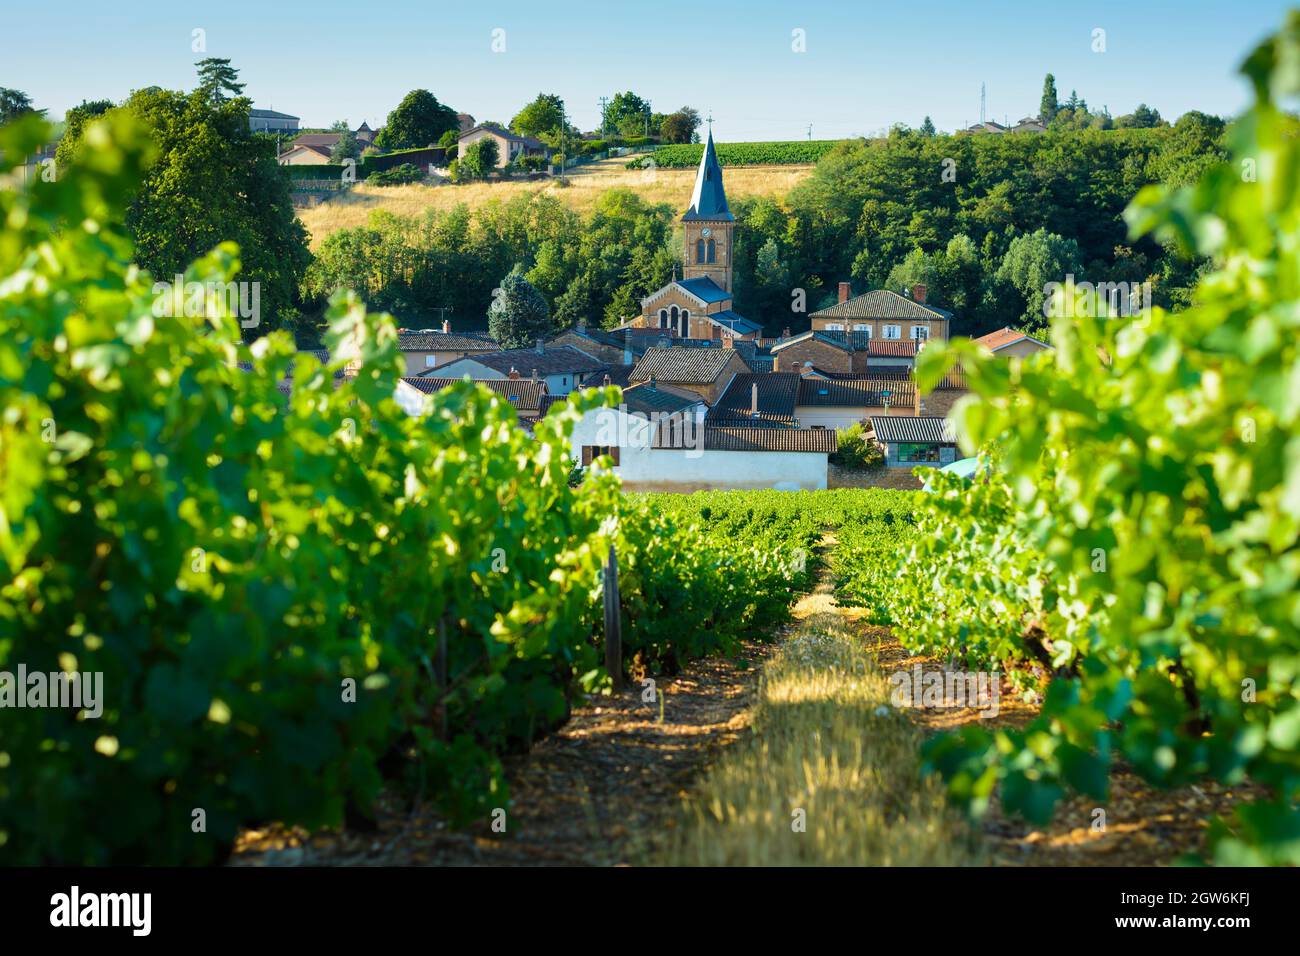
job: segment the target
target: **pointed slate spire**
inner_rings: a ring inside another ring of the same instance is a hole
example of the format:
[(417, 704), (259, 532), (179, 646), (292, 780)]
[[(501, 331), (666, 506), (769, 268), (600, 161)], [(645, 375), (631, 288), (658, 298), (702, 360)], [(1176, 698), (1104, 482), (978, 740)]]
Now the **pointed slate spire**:
[(734, 217), (729, 210), (723, 186), (721, 165), (718, 160), (710, 127), (705, 147), (698, 170), (690, 205), (683, 217), (683, 221), (698, 220), (707, 220), (734, 221)]

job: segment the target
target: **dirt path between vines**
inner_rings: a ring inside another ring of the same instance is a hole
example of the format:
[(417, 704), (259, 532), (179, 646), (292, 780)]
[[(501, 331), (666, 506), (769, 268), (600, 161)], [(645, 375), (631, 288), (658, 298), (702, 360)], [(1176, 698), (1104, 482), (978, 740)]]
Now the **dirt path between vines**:
[(693, 662), (678, 676), (657, 680), (664, 697), (664, 721), (659, 723), (659, 703), (643, 703), (639, 685), (575, 708), (570, 721), (526, 754), (505, 759), (512, 801), (504, 833), (493, 833), (489, 819), (457, 832), (427, 805), (408, 812), (395, 798), (381, 801), (377, 832), (329, 831), (313, 835), (282, 827), (244, 832), (237, 843), (231, 865), (614, 865), (647, 859), (674, 823), (673, 813), (703, 766), (746, 733), (758, 670), (773, 648), (771, 643), (747, 642), (738, 659), (705, 659)]

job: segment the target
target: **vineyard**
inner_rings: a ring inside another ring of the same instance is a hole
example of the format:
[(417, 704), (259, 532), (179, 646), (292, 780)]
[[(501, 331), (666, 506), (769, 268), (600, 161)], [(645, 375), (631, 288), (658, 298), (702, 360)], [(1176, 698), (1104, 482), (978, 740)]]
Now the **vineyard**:
[[(0, 616), (0, 861), (10, 864), (206, 864), (225, 861), (243, 830), (274, 823), (307, 831), (372, 827), (382, 797), (430, 805), (451, 828), (472, 828), (513, 806), (506, 766), (604, 704), (633, 706), (641, 679), (666, 680), (764, 643), (771, 660), (750, 687), (757, 714), (744, 739), (701, 774), (668, 859), (682, 863), (967, 862), (952, 807), (974, 820), (995, 810), (1043, 826), (1076, 794), (1105, 809), (1120, 773), (1162, 792), (1203, 784), (1241, 790), (1208, 829), (1204, 858), (1226, 865), (1300, 864), (1300, 269), (1300, 140), (1274, 98), (1300, 94), (1300, 15), (1247, 61), (1258, 102), (1233, 131), (1234, 165), (1213, 167), (1194, 188), (1143, 191), (1128, 210), (1131, 229), (1192, 250), (1214, 264), (1186, 312), (1115, 316), (1091, 302), (1053, 319), (1052, 352), (1008, 364), (965, 340), (932, 344), (917, 361), (923, 388), (961, 366), (974, 395), (955, 409), (958, 431), (982, 464), (972, 479), (926, 471), (926, 489), (625, 495), (610, 472), (574, 474), (568, 436), (584, 411), (621, 400), (618, 388), (581, 390), (524, 432), (510, 403), (466, 381), (412, 416), (393, 400), (404, 366), (391, 316), (368, 314), (352, 292), (332, 296), (325, 366), (279, 331), (249, 344), (215, 292), (192, 316), (158, 317), (152, 278), (136, 267), (121, 222), (151, 150), (147, 132), (120, 115), (95, 125), (68, 173), (0, 194)], [(930, 729), (914, 711), (956, 705), (891, 698), (884, 669), (902, 660), (943, 674), (985, 679), (1024, 708), (1019, 719)], [(12, 674), (102, 676), (102, 713), (57, 705), (14, 684)], [(809, 162), (833, 143), (720, 146), (723, 163)], [(617, 554), (623, 672), (604, 669), (605, 562)], [(34, 116), (0, 128), (0, 173), (39, 149), (49, 130)], [(239, 248), (227, 242), (188, 269), (188, 282), (226, 284), (239, 275)], [(789, 821), (812, 808), (808, 841)]]
[[(716, 148), (720, 162), (725, 167), (753, 165), (810, 165), (816, 163), (839, 144), (838, 140), (737, 143), (717, 143)], [(634, 158), (626, 164), (631, 169), (645, 168), (652, 162), (656, 167), (668, 169), (698, 167), (704, 148), (699, 144), (659, 146), (653, 153)]]

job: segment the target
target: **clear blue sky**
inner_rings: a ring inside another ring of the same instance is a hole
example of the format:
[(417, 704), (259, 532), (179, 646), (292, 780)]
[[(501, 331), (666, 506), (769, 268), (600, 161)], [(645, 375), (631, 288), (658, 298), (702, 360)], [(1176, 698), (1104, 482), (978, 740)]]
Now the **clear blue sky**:
[[(1232, 115), (1246, 104), (1246, 87), (1234, 72), (1247, 50), (1281, 23), (1287, 3), (1270, 0), (1093, 0), (865, 2), (861, 0), (641, 2), (463, 2), (241, 0), (9, 3), (0, 23), (0, 85), (23, 89), (54, 118), (83, 99), (117, 99), (148, 85), (190, 89), (194, 82), (191, 30), (206, 30), (207, 55), (233, 58), (256, 105), (299, 115), (304, 126), (326, 126), (336, 118), (378, 125), (410, 88), (426, 88), (457, 110), (504, 122), (541, 90), (564, 96), (573, 121), (584, 130), (597, 126), (599, 97), (632, 88), (664, 113), (687, 103), (713, 116), (720, 140), (806, 138), (833, 138), (876, 131), (898, 121), (917, 126), (928, 113), (941, 130), (955, 129), (979, 119), (981, 81), (987, 84), (988, 118), (1000, 120), (1036, 113), (1044, 73), (1054, 72), (1062, 99), (1074, 88), (1092, 106), (1119, 116), (1144, 101), (1171, 119), (1189, 109)], [(1094, 28), (1106, 30), (1106, 53), (1092, 52)], [(806, 53), (791, 51), (794, 29), (806, 31)], [(505, 52), (492, 52), (493, 30), (505, 30)]]

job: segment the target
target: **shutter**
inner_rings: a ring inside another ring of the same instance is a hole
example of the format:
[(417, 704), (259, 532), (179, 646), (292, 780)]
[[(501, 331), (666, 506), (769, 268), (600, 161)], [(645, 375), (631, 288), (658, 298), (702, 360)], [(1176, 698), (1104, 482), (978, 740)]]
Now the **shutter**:
[(620, 446), (613, 446), (610, 450), (611, 457), (614, 465), (617, 466), (620, 464)]
[(590, 446), (582, 446), (582, 465), (585, 467), (591, 466), (593, 460), (592, 447)]

